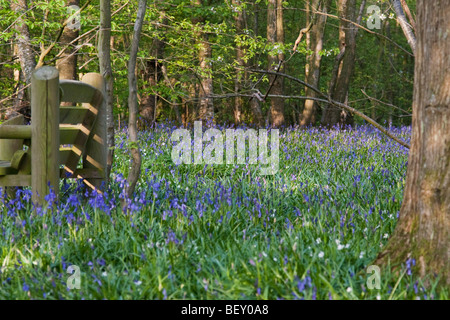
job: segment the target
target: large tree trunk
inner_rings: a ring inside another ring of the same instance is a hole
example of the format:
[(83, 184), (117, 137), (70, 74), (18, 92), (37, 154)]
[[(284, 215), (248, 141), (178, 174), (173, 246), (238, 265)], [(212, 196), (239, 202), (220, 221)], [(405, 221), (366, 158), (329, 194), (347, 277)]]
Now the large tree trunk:
[(417, 270), (421, 276), (437, 274), (442, 274), (444, 283), (450, 284), (449, 260), (450, 200), (450, 42), (447, 34), (450, 29), (450, 0), (437, 0), (433, 1), (417, 0), (417, 39), (414, 90), (412, 140), (408, 163), (408, 170), (403, 202), (397, 227), (384, 251), (378, 257), (376, 264), (384, 264), (390, 261), (392, 265), (397, 266), (409, 259), (415, 259), (417, 263)]
[(128, 129), (130, 145), (130, 151), (132, 158), (130, 171), (127, 178), (128, 186), (126, 192), (129, 199), (131, 199), (141, 171), (141, 157), (140, 150), (138, 145), (137, 126), (138, 105), (137, 98), (136, 64), (141, 32), (146, 10), (146, 0), (139, 0), (139, 4), (136, 21), (135, 21), (133, 37), (128, 65), (128, 75), (129, 95), (128, 99), (129, 111), (129, 116)]
[[(345, 50), (343, 59), (339, 61), (338, 72), (335, 84), (331, 93), (331, 97), (332, 99), (342, 103), (347, 103), (347, 99), (350, 82), (353, 72), (355, 62), (356, 50), (356, 39), (357, 27), (353, 24), (347, 21), (348, 20), (356, 22), (356, 0), (339, 0), (339, 17), (346, 19), (344, 20), (340, 20), (339, 35), (339, 45), (341, 52)], [(353, 124), (353, 118), (349, 113), (331, 105), (326, 106), (322, 115), (322, 124), (331, 127), (337, 124)]]
[(99, 56), (100, 72), (105, 80), (105, 96), (106, 112), (107, 134), (108, 155), (107, 158), (107, 179), (109, 179), (114, 156), (114, 148), (115, 144), (114, 137), (114, 133), (113, 92), (113, 77), (112, 73), (110, 52), (111, 50), (111, 8), (109, 0), (100, 0), (100, 23), (101, 29), (99, 35), (99, 44), (98, 48)]
[[(284, 55), (280, 47), (284, 42), (283, 10), (282, 5), (282, 0), (268, 0), (267, 21), (267, 38), (268, 42), (279, 47), (278, 54), (274, 55), (269, 54), (268, 59), (268, 70), (273, 71), (282, 72), (282, 62), (284, 59)], [(282, 125), (285, 123), (284, 110), (284, 98), (271, 98), (270, 115), (269, 113), (271, 125), (277, 127)], [(284, 91), (283, 84), (284, 78), (271, 75), (269, 78), (269, 82), (272, 86), (269, 92), (274, 95), (283, 95)]]
[[(325, 15), (314, 14), (315, 10), (327, 13), (331, 0), (322, 1), (320, 0), (314, 0), (310, 1), (307, 1), (307, 26), (313, 21), (313, 24), (310, 30), (306, 35), (307, 49), (313, 51), (313, 54), (307, 56), (307, 63), (305, 67), (305, 74), (306, 82), (314, 87), (319, 88), (320, 75), (321, 59), (322, 58), (320, 54), (323, 48), (323, 39), (327, 16)], [(304, 108), (299, 120), (301, 126), (305, 126), (316, 123), (316, 105), (317, 103), (312, 100), (305, 100), (304, 104)], [(309, 88), (305, 88), (305, 96), (312, 97), (316, 97), (316, 93)]]
[[(70, 45), (69, 44), (77, 38), (79, 34), (79, 30), (69, 25), (64, 28), (63, 32), (59, 41), (63, 47), (69, 45), (62, 54), (60, 59), (56, 61), (56, 66), (59, 71), (60, 79), (73, 80), (77, 80), (77, 74), (76, 70), (77, 64), (77, 56), (74, 54), (77, 42)], [(66, 7), (70, 6), (75, 5), (79, 7), (80, 1), (78, 0), (66, 0)], [(72, 105), (72, 103), (62, 103), (62, 105)]]

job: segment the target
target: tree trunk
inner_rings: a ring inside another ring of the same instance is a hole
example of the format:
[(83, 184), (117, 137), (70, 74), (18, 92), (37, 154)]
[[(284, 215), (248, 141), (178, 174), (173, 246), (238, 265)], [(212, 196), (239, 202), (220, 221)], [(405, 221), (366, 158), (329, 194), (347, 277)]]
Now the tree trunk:
[[(152, 91), (158, 84), (163, 77), (161, 60), (163, 59), (164, 55), (165, 44), (164, 41), (155, 36), (153, 39), (152, 48), (150, 53), (151, 59), (146, 62), (146, 67), (143, 73), (143, 81), (148, 84), (145, 89)], [(140, 110), (139, 112), (143, 121), (148, 125), (156, 121), (156, 117), (158, 105), (162, 103), (162, 99), (158, 99), (157, 93), (152, 93), (148, 94), (145, 94), (141, 100)], [(163, 1), (159, 0), (154, 2), (159, 8)], [(164, 26), (167, 22), (167, 18), (162, 18), (161, 22)]]
[(406, 14), (409, 20), (411, 26), (414, 31), (416, 27), (415, 21), (406, 2), (406, 0), (400, 0), (403, 10)]
[[(340, 20), (339, 35), (339, 45), (341, 52), (345, 52), (341, 61), (337, 60), (338, 66), (338, 72), (335, 84), (332, 89), (331, 96), (332, 99), (342, 103), (347, 103), (348, 92), (355, 62), (356, 50), (356, 37), (357, 29), (355, 25), (345, 20)], [(322, 124), (326, 126), (331, 127), (336, 125), (353, 124), (353, 117), (348, 112), (331, 105), (327, 105), (322, 115)], [(356, 0), (339, 0), (339, 17), (356, 22)]]
[[(60, 79), (73, 80), (77, 80), (77, 74), (76, 70), (77, 64), (77, 57), (74, 53), (77, 42), (70, 45), (69, 44), (78, 37), (79, 33), (78, 29), (70, 26), (66, 26), (63, 31), (63, 32), (59, 41), (63, 47), (69, 45), (62, 54), (60, 59), (56, 61), (56, 66), (59, 71)], [(80, 1), (78, 0), (66, 0), (66, 7), (70, 6), (75, 5), (79, 7)], [(62, 103), (62, 105), (70, 106), (73, 103)]]
[(99, 35), (99, 43), (98, 50), (99, 56), (100, 72), (104, 78), (105, 86), (105, 95), (106, 113), (107, 135), (108, 154), (107, 157), (107, 181), (109, 178), (114, 157), (114, 149), (115, 145), (114, 136), (114, 122), (113, 87), (113, 78), (111, 64), (111, 59), (110, 55), (112, 38), (111, 37), (111, 9), (109, 0), (100, 0), (100, 23), (101, 29)]
[[(273, 71), (282, 72), (282, 62), (284, 59), (284, 54), (280, 45), (284, 44), (284, 36), (283, 15), (282, 0), (268, 0), (267, 21), (267, 41), (275, 46), (274, 47), (278, 48), (278, 53), (274, 55), (269, 54), (268, 59), (268, 70)], [(284, 98), (271, 98), (270, 112), (269, 115), (272, 126), (277, 127), (283, 125), (285, 121), (284, 114)], [(283, 78), (272, 75), (269, 78), (269, 82), (272, 86), (269, 93), (276, 95), (283, 95)]]
[(413, 31), (411, 26), (408, 22), (404, 13), (400, 0), (391, 0), (394, 10), (396, 13), (397, 17), (397, 21), (398, 21), (409, 44), (413, 52), (414, 53), (415, 53), (416, 45), (416, 39)]
[[(16, 87), (16, 93), (14, 98), (13, 107), (7, 110), (5, 115), (7, 120), (8, 119), (12, 118), (20, 114), (24, 115), (26, 120), (29, 121), (31, 114), (30, 102), (26, 97), (26, 91), (24, 88), (24, 73), (18, 69), (14, 69), (13, 76), (14, 80), (16, 84), (15, 89)], [(19, 47), (16, 43), (13, 47), (13, 56), (18, 56)]]
[(210, 97), (213, 93), (213, 84), (211, 70), (211, 64), (210, 60), (212, 56), (212, 51), (211, 46), (207, 39), (208, 39), (207, 35), (203, 35), (203, 40), (201, 43), (201, 48), (199, 53), (200, 67), (206, 74), (202, 76), (201, 87), (199, 92), (200, 106), (200, 119), (207, 120), (212, 120), (214, 117), (214, 110), (213, 99)]
[[(306, 24), (309, 25), (314, 18), (315, 20), (310, 30), (306, 35), (307, 49), (314, 52), (312, 54), (307, 56), (307, 63), (305, 67), (305, 74), (306, 82), (314, 87), (319, 88), (320, 75), (321, 59), (320, 51), (323, 49), (323, 39), (327, 16), (323, 15), (314, 15), (315, 10), (327, 13), (332, 0), (328, 0), (324, 2), (319, 0), (313, 0), (311, 1), (307, 1), (307, 20)], [(301, 126), (307, 126), (315, 123), (316, 119), (316, 105), (317, 103), (312, 100), (305, 100), (304, 104), (304, 108), (299, 120)], [(305, 90), (305, 96), (312, 97), (316, 97), (316, 93), (308, 87)]]
[(253, 123), (260, 127), (264, 125), (264, 120), (263, 115), (261, 109), (260, 102), (254, 96), (250, 101), (250, 108), (253, 114)]
[(403, 201), (397, 226), (388, 244), (375, 263), (386, 264), (389, 260), (394, 267), (410, 259), (416, 259), (416, 271), (421, 276), (439, 274), (443, 275), (442, 281), (448, 285), (450, 284), (449, 259), (450, 202), (450, 41), (446, 38), (450, 29), (450, 0), (437, 0), (433, 1), (417, 0), (417, 43), (415, 69), (412, 136), (406, 184)]
[[(246, 63), (244, 59), (245, 54), (244, 47), (238, 44), (236, 48), (236, 58), (237, 66), (236, 70), (235, 89), (235, 93), (238, 94), (242, 91), (242, 83), (245, 78), (245, 73)], [(238, 11), (234, 18), (235, 18), (236, 34), (241, 35), (245, 27), (244, 15), (241, 0), (232, 0), (232, 4)], [(234, 107), (233, 112), (235, 124), (241, 123), (241, 116), (243, 104), (243, 98), (239, 96), (236, 96), (234, 102)]]
[(130, 171), (127, 180), (128, 184), (126, 192), (129, 199), (131, 199), (141, 171), (141, 157), (140, 150), (138, 145), (137, 126), (138, 105), (137, 98), (136, 67), (136, 63), (139, 46), (140, 36), (145, 15), (146, 9), (146, 0), (139, 0), (139, 4), (136, 21), (135, 21), (133, 37), (128, 65), (128, 75), (129, 95), (128, 99), (129, 113), (129, 118), (128, 129), (130, 145), (130, 151), (132, 158)]
[(18, 13), (20, 15), (17, 19), (16, 24), (16, 29), (19, 34), (17, 35), (18, 53), (19, 58), (23, 74), (27, 85), (31, 84), (31, 76), (34, 69), (36, 65), (35, 56), (31, 43), (29, 29), (26, 23), (28, 6), (26, 0), (19, 0), (16, 2), (11, 2), (11, 9)]
[[(214, 107), (213, 100), (211, 96), (213, 92), (212, 65), (211, 66), (212, 50), (211, 45), (208, 40), (208, 35), (200, 31), (196, 34), (200, 44), (199, 57), (200, 67), (202, 70), (199, 92), (198, 96), (199, 100), (199, 118), (203, 120), (212, 120), (214, 117)], [(201, 25), (205, 21), (204, 17), (196, 17), (192, 19), (192, 23), (197, 25)], [(193, 4), (196, 6), (202, 6), (204, 0), (193, 0)]]
[[(164, 43), (156, 38), (153, 38), (153, 48), (150, 54), (153, 58), (146, 61), (146, 66), (144, 71), (143, 69), (143, 79), (145, 84), (146, 89), (152, 90), (156, 87), (162, 76), (161, 67), (158, 61), (162, 56), (160, 52), (163, 50)], [(155, 112), (157, 108), (158, 100), (156, 93), (145, 93), (142, 98), (139, 112), (142, 120), (144, 122), (144, 126), (148, 126), (154, 122)]]
[[(264, 125), (264, 119), (261, 108), (260, 101), (254, 97), (252, 97), (249, 102), (249, 106), (251, 111), (253, 115), (253, 119), (252, 119), (254, 124), (260, 127)], [(254, 19), (253, 20), (253, 31), (256, 38), (259, 34), (259, 27), (260, 23), (259, 22), (260, 17), (259, 13), (260, 7), (259, 2), (254, 2), (252, 3)], [(255, 57), (251, 60), (253, 65), (257, 65), (258, 61), (257, 57)]]

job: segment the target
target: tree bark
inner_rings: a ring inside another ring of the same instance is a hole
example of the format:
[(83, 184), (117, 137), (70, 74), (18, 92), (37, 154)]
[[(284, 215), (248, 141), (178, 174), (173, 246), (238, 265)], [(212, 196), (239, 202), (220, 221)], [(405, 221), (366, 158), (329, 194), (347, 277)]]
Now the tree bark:
[[(347, 21), (340, 19), (339, 36), (339, 45), (341, 52), (344, 52), (344, 56), (340, 61), (336, 60), (338, 69), (337, 78), (330, 94), (332, 99), (342, 103), (346, 103), (351, 79), (353, 72), (355, 62), (356, 50), (356, 41), (357, 27), (353, 24)], [(322, 115), (322, 124), (328, 127), (332, 127), (336, 125), (353, 124), (353, 117), (347, 112), (339, 109), (332, 105), (327, 105)], [(339, 17), (348, 20), (356, 22), (356, 0), (339, 0)]]
[[(213, 120), (214, 116), (214, 106), (212, 97), (213, 93), (212, 64), (211, 66), (212, 50), (211, 45), (208, 40), (208, 35), (200, 31), (199, 31), (197, 35), (200, 47), (199, 52), (199, 61), (202, 72), (198, 97), (199, 99), (199, 118), (202, 120)], [(205, 22), (204, 17), (196, 17), (192, 19), (193, 24), (199, 26)], [(203, 0), (193, 0), (193, 4), (196, 6), (203, 6)]]
[(130, 152), (132, 157), (131, 162), (131, 166), (127, 180), (128, 184), (126, 192), (129, 199), (131, 199), (141, 171), (141, 156), (138, 143), (137, 128), (137, 118), (139, 107), (138, 109), (137, 94), (136, 71), (136, 62), (141, 32), (146, 10), (146, 0), (139, 0), (139, 4), (136, 21), (135, 21), (133, 38), (131, 46), (130, 56), (128, 64), (128, 75), (129, 95), (128, 99), (129, 113), (129, 118), (128, 129), (130, 145)]
[(211, 64), (210, 60), (212, 56), (212, 49), (208, 39), (207, 35), (203, 35), (203, 40), (201, 43), (201, 48), (199, 53), (200, 67), (205, 73), (202, 78), (200, 92), (199, 91), (200, 107), (200, 119), (207, 120), (212, 120), (214, 117), (214, 110), (213, 99), (210, 97), (213, 93), (213, 84), (211, 70)]
[[(251, 111), (253, 115), (253, 119), (252, 119), (254, 124), (260, 127), (264, 125), (264, 119), (263, 114), (261, 108), (260, 101), (254, 97), (252, 97), (249, 101), (249, 106)], [(260, 17), (259, 12), (260, 7), (259, 2), (254, 1), (252, 4), (254, 17), (253, 22), (253, 31), (256, 38), (259, 34), (259, 21)], [(257, 65), (258, 61), (257, 57), (255, 57), (251, 60), (253, 65)]]
[[(60, 79), (73, 80), (77, 80), (77, 74), (76, 70), (77, 64), (77, 56), (74, 54), (77, 41), (66, 48), (62, 54), (60, 59), (56, 61), (56, 66), (59, 71)], [(59, 41), (63, 47), (67, 46), (70, 43), (77, 38), (79, 34), (79, 30), (70, 26), (66, 26), (63, 31), (63, 32)], [(79, 0), (66, 0), (66, 7), (73, 5), (79, 6), (80, 2)], [(70, 103), (61, 103), (63, 105), (69, 106), (73, 104), (69, 102)]]
[(407, 41), (411, 48), (413, 52), (414, 53), (415, 53), (416, 45), (416, 39), (413, 31), (411, 26), (408, 22), (404, 13), (400, 0), (391, 0), (391, 2), (395, 11), (397, 16), (397, 20), (399, 23), (407, 40)]
[[(284, 43), (283, 11), (281, 0), (268, 0), (267, 21), (267, 40), (278, 50), (278, 54), (269, 54), (268, 59), (268, 70), (273, 71), (282, 72), (282, 62), (284, 59), (284, 55), (280, 46)], [(269, 115), (272, 126), (277, 127), (282, 125), (285, 123), (284, 110), (284, 98), (270, 98), (270, 104)], [(271, 87), (268, 93), (272, 93), (274, 95), (282, 95), (284, 91), (283, 86), (284, 81), (283, 78), (275, 76), (270, 76), (269, 81)]]
[[(315, 87), (319, 87), (320, 77), (321, 57), (320, 52), (323, 48), (323, 39), (327, 16), (325, 15), (315, 15), (314, 11), (320, 11), (327, 14), (331, 1), (331, 0), (322, 1), (320, 0), (314, 0), (310, 1), (307, 1), (307, 20), (306, 24), (308, 25), (312, 22), (313, 23), (309, 32), (306, 33), (306, 37), (307, 49), (314, 52), (306, 57), (307, 61), (305, 68), (305, 78), (307, 83)], [(301, 126), (307, 126), (315, 123), (316, 119), (316, 102), (312, 100), (306, 100), (304, 103), (304, 108), (299, 120)], [(309, 88), (305, 88), (305, 95), (308, 96), (315, 97), (316, 93)]]
[[(18, 69), (14, 69), (13, 76), (14, 80), (16, 84), (15, 89), (16, 87), (15, 93), (16, 91), (14, 98), (13, 107), (7, 110), (5, 115), (7, 120), (8, 119), (12, 118), (20, 114), (24, 115), (26, 120), (29, 121), (31, 116), (31, 111), (29, 98), (28, 101), (26, 95), (26, 90), (24, 90), (24, 73)], [(19, 47), (16, 43), (13, 47), (13, 56), (18, 56)]]
[(400, 0), (401, 2), (402, 7), (408, 18), (410, 22), (412, 29), (415, 30), (416, 26), (415, 21), (408, 6), (406, 2), (406, 0)]
[[(150, 54), (153, 58), (146, 61), (146, 66), (143, 72), (143, 81), (148, 84), (145, 86), (151, 90), (157, 86), (162, 77), (162, 72), (161, 65), (158, 61), (163, 58), (164, 42), (160, 40), (155, 37), (153, 40), (153, 44), (152, 49)], [(144, 95), (141, 100), (140, 110), (139, 112), (143, 121), (145, 122), (145, 125), (149, 125), (155, 121), (155, 116), (159, 100), (156, 93), (150, 93)]]
[[(162, 63), (160, 62), (164, 57), (165, 43), (156, 36), (152, 39), (152, 48), (150, 54), (152, 58), (146, 62), (146, 67), (143, 73), (143, 80), (147, 84), (145, 89), (150, 89), (150, 91), (157, 86), (163, 77)], [(159, 99), (157, 93), (150, 93), (143, 96), (141, 100), (140, 113), (142, 120), (148, 125), (156, 121), (156, 117), (158, 108), (158, 105), (161, 109), (162, 99)], [(162, 17), (160, 21), (164, 25), (168, 22), (165, 17), (165, 13), (161, 10)], [(163, 4), (163, 0), (158, 0), (154, 2), (159, 8)]]
[(111, 50), (111, 8), (109, 0), (100, 0), (100, 22), (99, 43), (98, 50), (99, 56), (100, 72), (104, 78), (105, 86), (105, 95), (106, 113), (107, 135), (108, 154), (107, 157), (107, 182), (109, 179), (114, 156), (114, 149), (115, 145), (114, 136), (115, 133), (114, 128), (113, 81), (113, 77), (111, 65), (111, 58), (110, 54)]
[(376, 260), (375, 264), (385, 264), (389, 261), (395, 267), (409, 259), (415, 259), (417, 263), (414, 272), (418, 272), (420, 276), (439, 274), (443, 276), (442, 280), (448, 287), (450, 283), (449, 260), (450, 200), (450, 43), (447, 38), (450, 27), (450, 0), (437, 0), (433, 1), (417, 0), (417, 23), (416, 27), (417, 37), (414, 89), (413, 116), (411, 147), (408, 163), (408, 169), (403, 201), (397, 226), (386, 247)]
[[(18, 32), (17, 37), (18, 55), (20, 62), (21, 68), (25, 79), (26, 85), (31, 85), (31, 77), (32, 73), (35, 68), (36, 64), (35, 57), (35, 53), (32, 48), (30, 34), (29, 29), (26, 23), (27, 17), (28, 5), (26, 0), (18, 0), (17, 2), (15, 1), (11, 2), (11, 9), (16, 12), (19, 16), (17, 19), (15, 28)], [(30, 90), (27, 91), (28, 100), (30, 98), (29, 94)]]
[[(242, 91), (242, 83), (245, 79), (245, 75), (246, 63), (244, 59), (245, 55), (245, 49), (242, 45), (238, 44), (236, 47), (236, 58), (237, 66), (236, 70), (235, 89), (235, 93), (238, 94)], [(233, 7), (238, 9), (238, 11), (234, 18), (235, 19), (236, 33), (237, 35), (241, 35), (243, 32), (245, 27), (244, 14), (242, 6), (241, 0), (232, 0)], [(237, 124), (241, 122), (241, 116), (243, 104), (244, 102), (242, 96), (236, 96), (234, 102), (234, 110), (233, 108), (234, 122)]]

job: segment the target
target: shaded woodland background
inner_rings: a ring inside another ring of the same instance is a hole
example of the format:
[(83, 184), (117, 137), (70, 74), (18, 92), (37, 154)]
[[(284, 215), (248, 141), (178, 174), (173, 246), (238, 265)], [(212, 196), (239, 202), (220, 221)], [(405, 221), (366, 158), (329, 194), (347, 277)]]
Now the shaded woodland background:
[[(413, 54), (394, 12), (391, 1), (326, 0), (258, 1), (157, 0), (148, 2), (136, 63), (139, 110), (139, 125), (142, 130), (156, 121), (172, 120), (183, 126), (197, 119), (212, 119), (217, 123), (249, 123), (261, 126), (269, 124), (276, 126), (354, 124), (362, 120), (327, 104), (305, 99), (316, 96), (314, 92), (295, 81), (263, 72), (276, 71), (300, 79), (330, 95), (334, 100), (345, 103), (383, 124), (406, 125), (411, 123), (414, 62)], [(15, 111), (27, 113), (28, 99), (26, 87), (30, 78), (30, 70), (45, 64), (56, 65), (63, 79), (77, 79), (87, 72), (99, 72), (101, 56), (107, 54), (111, 57), (113, 89), (111, 108), (116, 124), (122, 126), (127, 123), (128, 113), (127, 69), (137, 5), (134, 1), (104, 1), (54, 0), (42, 1), (24, 0), (2, 1), (0, 5), (1, 18), (0, 23), (0, 114), (3, 119)], [(102, 50), (102, 36), (100, 23), (100, 9), (107, 2), (112, 7), (110, 51)], [(66, 8), (71, 5), (82, 7), (80, 15), (80, 30), (61, 25), (69, 15)], [(367, 29), (370, 13), (366, 8), (376, 4), (380, 9), (380, 29)], [(401, 1), (409, 11), (404, 12), (414, 27), (415, 1)]]

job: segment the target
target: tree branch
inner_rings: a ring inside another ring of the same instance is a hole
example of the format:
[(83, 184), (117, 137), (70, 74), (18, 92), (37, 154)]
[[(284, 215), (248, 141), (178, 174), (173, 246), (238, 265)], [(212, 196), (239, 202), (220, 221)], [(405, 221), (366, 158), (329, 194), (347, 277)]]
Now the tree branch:
[(399, 110), (407, 114), (407, 116), (412, 116), (412, 114), (407, 111), (396, 106), (392, 104), (385, 102), (382, 101), (370, 96), (362, 89), (361, 90), (361, 91), (368, 99), (376, 102)]
[(414, 53), (415, 53), (416, 45), (416, 39), (411, 26), (407, 21), (401, 5), (400, 0), (391, 0), (394, 10), (395, 11), (397, 16), (397, 20), (399, 23), (407, 40), (407, 41)]
[(404, 11), (408, 17), (408, 18), (413, 29), (414, 31), (416, 28), (416, 26), (415, 21), (407, 4), (405, 0), (400, 0)]
[(345, 21), (352, 24), (358, 28), (359, 28), (371, 34), (373, 34), (386, 40), (390, 42), (400, 49), (401, 50), (411, 56), (414, 56), (414, 54), (408, 51), (402, 47), (394, 41), (388, 37), (384, 35), (377, 32), (371, 30), (361, 25), (356, 22), (334, 15), (318, 11), (317, 14), (324, 15), (333, 18)]
[[(328, 95), (322, 92), (314, 86), (310, 85), (303, 81), (297, 78), (281, 73), (263, 70), (249, 70), (257, 73), (263, 73), (275, 75), (282, 76), (286, 78), (299, 83), (309, 88), (317, 93), (325, 99), (323, 99), (312, 97), (302, 97), (298, 96), (297, 98), (305, 98), (319, 102), (330, 103), (340, 108), (359, 116), (378, 129), (387, 136), (389, 137), (403, 146), (409, 149), (410, 145), (405, 142), (401, 140), (391, 133), (381, 125), (374, 120), (369, 117), (361, 112), (343, 103), (334, 100)], [(281, 98), (282, 96), (278, 96)], [(271, 95), (268, 96), (271, 97)]]
[[(69, 16), (69, 18), (65, 20), (61, 27), (55, 40), (48, 48), (44, 49), (43, 44), (41, 48), (41, 53), (39, 57), (38, 62), (36, 66), (36, 69), (44, 65), (44, 60), (45, 58), (50, 52), (56, 44), (57, 44), (63, 33), (64, 29), (71, 20)], [(87, 0), (85, 4), (78, 10), (73, 14), (72, 15), (72, 16), (79, 13), (87, 7), (91, 1), (92, 0)]]

